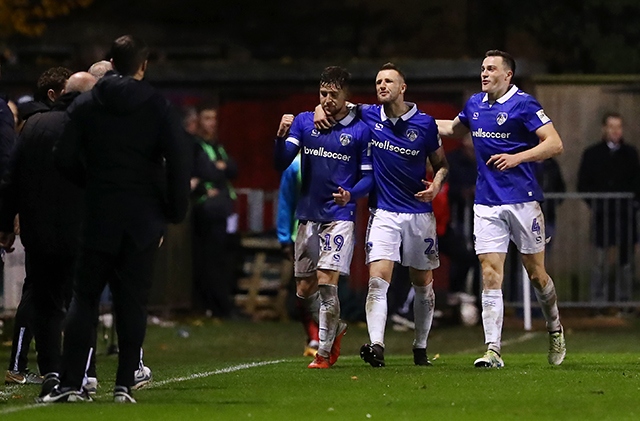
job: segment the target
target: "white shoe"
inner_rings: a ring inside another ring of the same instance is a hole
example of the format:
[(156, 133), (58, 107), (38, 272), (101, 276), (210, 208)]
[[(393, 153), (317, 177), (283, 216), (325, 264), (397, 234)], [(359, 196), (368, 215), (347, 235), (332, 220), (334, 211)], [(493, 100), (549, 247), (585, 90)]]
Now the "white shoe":
[(131, 395), (127, 388), (122, 386), (116, 386), (114, 389), (114, 402), (117, 403), (137, 403), (136, 401)]
[(137, 370), (134, 375), (134, 385), (130, 388), (133, 390), (141, 389), (142, 388), (152, 381), (152, 372), (147, 366), (143, 366)]
[(84, 389), (80, 391), (74, 389), (69, 387), (64, 387), (55, 386), (51, 391), (51, 392), (41, 397), (36, 398), (36, 403), (47, 403), (70, 402), (90, 402), (94, 401)]
[(474, 361), (474, 366), (481, 368), (500, 368), (504, 367), (504, 363), (502, 359), (499, 354), (492, 350), (488, 350), (484, 355), (484, 356), (479, 358)]
[(98, 381), (96, 377), (87, 377), (87, 381), (84, 386), (84, 388), (90, 395), (94, 395), (97, 393)]
[(548, 360), (549, 364), (554, 365), (560, 365), (563, 361), (565, 357), (566, 353), (566, 344), (565, 342), (564, 331), (549, 333), (549, 345)]

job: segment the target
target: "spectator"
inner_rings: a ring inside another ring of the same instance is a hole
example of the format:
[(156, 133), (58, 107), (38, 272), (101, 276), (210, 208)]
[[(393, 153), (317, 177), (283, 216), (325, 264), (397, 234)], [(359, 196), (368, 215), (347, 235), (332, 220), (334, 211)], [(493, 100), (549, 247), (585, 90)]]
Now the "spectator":
[[(618, 287), (615, 296), (621, 301), (631, 300), (631, 290), (633, 277), (632, 266), (633, 246), (637, 241), (635, 214), (635, 199), (632, 205), (626, 200), (617, 199), (597, 200), (587, 200), (593, 216), (595, 236), (594, 240), (596, 251), (592, 270), (591, 285), (592, 301), (607, 301), (609, 297), (608, 275), (607, 250), (613, 247), (617, 248), (616, 263), (621, 268), (616, 274)], [(623, 136), (623, 118), (619, 113), (609, 112), (602, 117), (602, 140), (584, 150), (579, 168), (578, 181), (578, 192), (632, 192), (638, 197), (640, 170), (638, 152), (635, 147), (626, 143)]]
[(218, 109), (213, 103), (203, 103), (198, 108), (198, 129), (194, 147), (194, 163), (192, 183), (193, 190), (192, 195), (195, 201), (192, 212), (193, 234), (193, 265), (194, 289), (202, 300), (207, 317), (225, 318), (230, 316), (232, 308), (230, 297), (231, 289), (231, 268), (228, 263), (227, 242), (227, 218), (232, 214), (236, 197), (235, 191), (230, 181), (237, 177), (237, 167), (235, 161), (229, 157), (218, 137)]
[(198, 132), (198, 113), (194, 107), (186, 107), (183, 111), (183, 126), (185, 130), (189, 135), (193, 136), (197, 136)]

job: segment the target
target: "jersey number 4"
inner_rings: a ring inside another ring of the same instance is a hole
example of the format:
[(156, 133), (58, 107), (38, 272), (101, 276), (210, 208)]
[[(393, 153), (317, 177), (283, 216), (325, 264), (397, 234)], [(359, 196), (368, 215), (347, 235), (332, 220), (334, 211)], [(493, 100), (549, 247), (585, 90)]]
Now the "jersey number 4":
[(540, 225), (537, 220), (537, 218), (534, 218), (532, 224), (531, 230), (539, 235), (540, 235), (541, 231), (541, 229)]

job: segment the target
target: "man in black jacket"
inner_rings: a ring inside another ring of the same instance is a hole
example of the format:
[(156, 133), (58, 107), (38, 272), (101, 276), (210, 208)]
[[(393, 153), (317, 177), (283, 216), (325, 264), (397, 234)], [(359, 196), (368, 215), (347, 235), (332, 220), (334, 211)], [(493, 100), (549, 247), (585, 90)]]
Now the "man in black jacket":
[[(35, 334), (39, 369), (42, 374), (55, 377), (60, 370), (61, 328), (65, 310), (70, 299), (72, 269), (77, 248), (83, 206), (81, 189), (63, 178), (54, 167), (52, 153), (54, 142), (62, 135), (65, 110), (77, 95), (91, 89), (97, 80), (85, 71), (70, 76), (62, 95), (52, 106), (51, 111), (34, 114), (24, 126), (13, 154), (8, 174), (3, 178), (2, 205), (0, 212), (0, 244), (10, 247), (14, 238), (14, 217), (20, 215), (21, 238), (26, 254), (26, 272), (29, 285), (28, 295), (24, 293), (19, 309), (28, 306), (33, 313), (33, 322), (29, 324)], [(6, 373), (6, 382), (11, 374), (17, 379), (21, 375), (27, 380), (32, 373)], [(28, 348), (28, 338), (20, 337)]]
[[(5, 384), (42, 383), (42, 377), (28, 369), (28, 353), (33, 334), (31, 324), (35, 313), (32, 292), (32, 283), (30, 278), (26, 278), (22, 288), (21, 300), (15, 314), (11, 353), (7, 370), (5, 374)], [(39, 77), (37, 83), (35, 101), (18, 105), (20, 122), (15, 131), (20, 132), (26, 120), (41, 113), (49, 111), (54, 101), (58, 99), (64, 90), (67, 80), (72, 73), (69, 69), (62, 67), (52, 67), (43, 72)], [(0, 159), (1, 177), (8, 167), (10, 149), (3, 149), (0, 153)], [(4, 201), (13, 200), (8, 198)]]
[(615, 301), (627, 301), (631, 299), (633, 277), (632, 270), (633, 252), (637, 239), (635, 219), (635, 208), (640, 186), (640, 163), (637, 149), (623, 140), (623, 119), (619, 113), (609, 112), (602, 117), (602, 140), (584, 150), (579, 169), (577, 191), (582, 192), (627, 192), (636, 194), (632, 201), (625, 199), (587, 200), (593, 214), (596, 251), (592, 270), (591, 283), (592, 301), (608, 301), (609, 297), (608, 276), (606, 251), (611, 247), (617, 247)]
[(62, 173), (77, 184), (86, 186), (84, 198), (85, 211), (74, 278), (74, 293), (70, 309), (66, 319), (60, 385), (42, 398), (41, 402), (85, 401), (91, 399), (81, 390), (85, 366), (92, 353), (91, 333), (98, 311), (99, 298), (105, 284), (109, 283), (113, 295), (119, 350), (119, 359), (114, 396), (115, 402), (134, 402), (131, 391), (146, 330), (146, 306), (151, 286), (152, 271), (157, 249), (167, 222), (178, 223), (185, 217), (188, 205), (190, 166), (189, 146), (181, 129), (179, 119), (166, 99), (143, 79), (147, 66), (148, 47), (141, 41), (129, 34), (114, 40), (111, 50), (111, 59), (115, 72), (108, 72), (91, 91), (80, 95), (66, 111), (64, 133), (54, 148), (55, 163)]
[(73, 72), (69, 69), (64, 67), (51, 67), (42, 73), (38, 78), (34, 95), (33, 100), (25, 102), (18, 103), (18, 124), (16, 128), (16, 132), (20, 132), (26, 121), (30, 117), (38, 113), (49, 111), (52, 105), (60, 96), (65, 88), (66, 82)]

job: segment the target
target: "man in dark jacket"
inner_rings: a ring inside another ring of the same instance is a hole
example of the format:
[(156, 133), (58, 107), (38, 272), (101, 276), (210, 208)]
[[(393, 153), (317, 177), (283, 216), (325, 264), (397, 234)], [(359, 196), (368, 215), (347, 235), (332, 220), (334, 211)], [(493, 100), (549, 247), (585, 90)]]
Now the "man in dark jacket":
[(592, 300), (600, 301), (608, 299), (607, 271), (606, 252), (610, 247), (617, 247), (618, 251), (616, 281), (615, 301), (626, 301), (631, 299), (633, 246), (637, 241), (635, 218), (635, 201), (638, 197), (640, 172), (640, 163), (637, 149), (623, 140), (623, 120), (621, 114), (610, 112), (604, 115), (602, 121), (603, 136), (601, 141), (589, 147), (584, 151), (579, 169), (577, 191), (582, 192), (627, 192), (635, 194), (635, 199), (599, 199), (586, 201), (593, 213), (596, 253), (592, 273), (591, 286)]
[[(31, 324), (35, 313), (32, 292), (32, 283), (30, 278), (26, 278), (22, 288), (21, 300), (15, 314), (11, 353), (7, 370), (5, 374), (5, 384), (42, 383), (42, 378), (28, 369), (28, 353), (33, 334)], [(52, 67), (43, 72), (38, 78), (36, 90), (36, 100), (18, 105), (19, 115), (19, 123), (15, 130), (19, 133), (28, 118), (50, 110), (51, 105), (59, 98), (72, 71), (63, 67)], [(14, 143), (11, 143), (11, 148), (7, 148), (8, 144), (2, 144), (0, 148), (0, 177), (4, 174), (8, 165), (9, 155)], [(13, 229), (5, 231), (8, 235)], [(4, 201), (11, 201), (9, 197)], [(16, 123), (14, 119), (12, 125)]]
[(38, 78), (34, 95), (33, 100), (18, 103), (18, 124), (16, 128), (16, 132), (20, 132), (26, 121), (30, 117), (38, 113), (49, 111), (54, 102), (60, 97), (65, 87), (67, 79), (74, 73), (69, 69), (64, 67), (52, 67), (43, 72)]
[(151, 286), (152, 271), (157, 249), (167, 222), (179, 223), (184, 217), (188, 206), (190, 168), (189, 146), (184, 137), (178, 117), (160, 93), (143, 80), (147, 65), (148, 47), (141, 41), (129, 34), (114, 40), (111, 50), (111, 59), (115, 72), (108, 72), (92, 90), (79, 96), (67, 110), (63, 135), (54, 148), (55, 163), (63, 174), (79, 185), (85, 185), (85, 212), (74, 279), (74, 294), (66, 321), (60, 385), (39, 400), (44, 402), (85, 401), (91, 399), (81, 390), (85, 366), (92, 353), (91, 331), (97, 317), (100, 294), (108, 281), (113, 296), (119, 349), (119, 359), (114, 392), (115, 402), (134, 402), (131, 391), (146, 330), (146, 306)]
[[(21, 301), (19, 310), (27, 305), (33, 313), (33, 323), (28, 323), (35, 333), (39, 369), (41, 373), (56, 377), (60, 369), (61, 330), (65, 310), (70, 299), (72, 270), (78, 243), (83, 203), (81, 189), (62, 177), (54, 167), (52, 152), (54, 142), (62, 135), (65, 110), (77, 95), (91, 89), (97, 80), (88, 73), (80, 72), (70, 77), (62, 95), (52, 106), (51, 111), (34, 114), (24, 126), (13, 154), (8, 174), (4, 177), (2, 195), (3, 203), (0, 212), (0, 243), (6, 246), (13, 243), (14, 217), (20, 215), (21, 238), (26, 254), (26, 273), (30, 288)], [(5, 382), (12, 373), (18, 383), (19, 375), (23, 375), (26, 383), (32, 373), (16, 372), (5, 374)], [(28, 347), (29, 343), (24, 336), (20, 338)]]
[(214, 104), (205, 103), (198, 106), (198, 132), (195, 138), (193, 196), (195, 200), (192, 213), (193, 227), (193, 272), (195, 297), (200, 297), (205, 308), (205, 314), (210, 317), (223, 318), (230, 316), (232, 308), (230, 297), (232, 286), (229, 260), (232, 255), (228, 252), (227, 219), (232, 212), (236, 195), (230, 181), (237, 177), (237, 166), (233, 159), (229, 157), (218, 138), (218, 111)]

